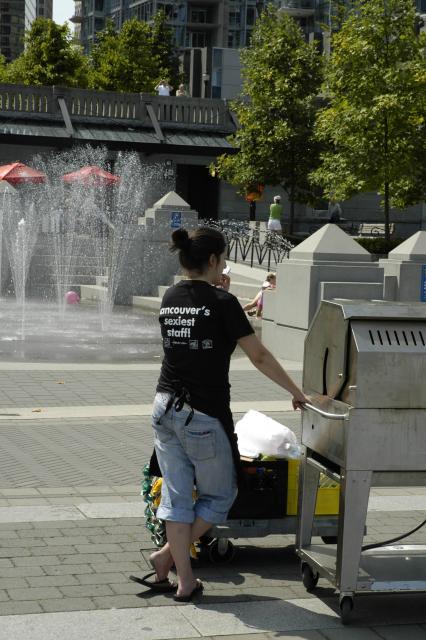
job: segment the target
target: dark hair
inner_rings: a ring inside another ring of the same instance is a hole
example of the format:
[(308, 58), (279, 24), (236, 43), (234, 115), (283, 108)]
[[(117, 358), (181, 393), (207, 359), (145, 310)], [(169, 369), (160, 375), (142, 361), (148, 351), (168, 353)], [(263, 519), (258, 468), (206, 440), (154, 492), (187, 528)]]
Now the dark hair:
[(178, 251), (179, 261), (182, 267), (190, 271), (195, 271), (202, 273), (205, 271), (210, 257), (213, 253), (217, 258), (225, 251), (226, 243), (223, 235), (218, 231), (209, 227), (200, 227), (195, 230), (188, 232), (185, 228), (176, 229), (172, 235), (172, 244), (170, 248), (172, 252)]

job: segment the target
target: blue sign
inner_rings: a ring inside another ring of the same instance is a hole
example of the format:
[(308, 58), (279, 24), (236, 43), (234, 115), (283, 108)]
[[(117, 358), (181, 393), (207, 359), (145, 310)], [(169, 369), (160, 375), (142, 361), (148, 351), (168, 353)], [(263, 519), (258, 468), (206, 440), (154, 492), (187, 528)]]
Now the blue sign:
[(182, 225), (182, 213), (180, 212), (171, 212), (170, 217), (170, 227), (173, 229), (180, 228)]
[(422, 302), (426, 302), (426, 264), (422, 265), (421, 274), (421, 282), (420, 301)]

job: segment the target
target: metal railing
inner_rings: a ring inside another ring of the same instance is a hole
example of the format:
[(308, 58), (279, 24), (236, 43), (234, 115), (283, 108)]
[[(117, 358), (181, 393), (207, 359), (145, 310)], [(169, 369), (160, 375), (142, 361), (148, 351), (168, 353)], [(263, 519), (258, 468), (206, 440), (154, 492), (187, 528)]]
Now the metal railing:
[(150, 123), (147, 105), (151, 105), (159, 124), (167, 128), (168, 124), (174, 128), (201, 127), (230, 133), (236, 129), (226, 103), (219, 99), (166, 96), (160, 96), (143, 93), (123, 93), (107, 91), (96, 91), (77, 88), (49, 87), (37, 87), (14, 84), (0, 84), (0, 118), (13, 115), (26, 117), (33, 115), (37, 118), (55, 119), (62, 117), (57, 98), (64, 98), (71, 119), (92, 122), (96, 119), (101, 121), (106, 119), (144, 125)]
[(227, 244), (227, 258), (232, 261), (249, 263), (251, 267), (256, 266), (262, 266), (266, 265), (268, 272), (273, 264), (275, 266), (289, 257), (289, 253), (294, 245), (286, 238), (275, 232), (262, 232), (258, 229), (254, 229), (249, 226), (248, 222), (237, 221), (233, 220), (222, 219), (220, 220), (206, 220), (200, 221), (200, 224), (220, 230), (225, 237)]

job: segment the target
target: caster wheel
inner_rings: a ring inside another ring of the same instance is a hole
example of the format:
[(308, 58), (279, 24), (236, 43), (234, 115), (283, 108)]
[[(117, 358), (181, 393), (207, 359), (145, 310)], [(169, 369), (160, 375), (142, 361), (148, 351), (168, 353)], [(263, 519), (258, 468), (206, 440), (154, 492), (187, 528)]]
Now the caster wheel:
[(310, 566), (306, 563), (302, 565), (302, 580), (303, 584), (308, 592), (312, 591), (316, 587), (318, 583), (319, 578), (319, 574), (314, 574)]
[(337, 544), (337, 536), (322, 536), (321, 539), (324, 543), (325, 544)]
[(347, 625), (350, 621), (352, 612), (354, 607), (353, 598), (349, 596), (344, 596), (339, 604), (341, 620), (343, 625)]
[(208, 557), (212, 563), (226, 563), (231, 562), (235, 555), (235, 549), (233, 544), (229, 540), (225, 539), (215, 539), (207, 548)]

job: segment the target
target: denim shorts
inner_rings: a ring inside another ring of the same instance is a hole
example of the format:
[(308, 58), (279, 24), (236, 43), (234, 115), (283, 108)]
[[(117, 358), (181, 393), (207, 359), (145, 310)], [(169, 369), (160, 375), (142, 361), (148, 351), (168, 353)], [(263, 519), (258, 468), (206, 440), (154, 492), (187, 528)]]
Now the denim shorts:
[[(157, 393), (153, 405), (152, 423), (155, 435), (155, 447), (159, 465), (163, 476), (161, 503), (157, 512), (158, 519), (187, 523), (192, 523), (197, 516), (208, 522), (217, 524), (224, 522), (237, 494), (236, 473), (230, 443), (221, 422), (217, 419), (197, 411), (186, 427), (185, 422), (191, 410), (186, 404), (178, 413), (173, 406), (165, 415), (166, 405), (171, 395), (165, 393)], [(196, 486), (197, 496), (194, 503), (193, 496), (194, 482)]]

